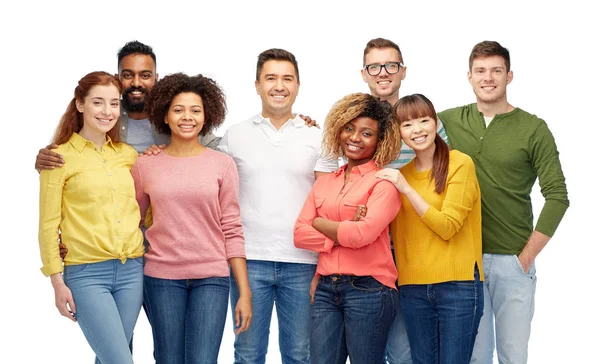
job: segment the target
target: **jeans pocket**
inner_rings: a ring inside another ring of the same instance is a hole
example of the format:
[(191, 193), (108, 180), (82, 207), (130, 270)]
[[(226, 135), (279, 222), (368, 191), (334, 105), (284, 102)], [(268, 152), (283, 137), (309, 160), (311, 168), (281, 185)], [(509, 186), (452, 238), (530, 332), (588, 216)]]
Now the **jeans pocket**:
[(374, 278), (370, 276), (363, 276), (359, 277), (354, 277), (351, 281), (351, 286), (355, 289), (362, 291), (375, 292), (384, 290), (385, 286), (378, 281)]
[(517, 255), (513, 255), (512, 258), (513, 262), (513, 266), (516, 268), (519, 273), (528, 277), (532, 277), (535, 276), (535, 270), (534, 263), (531, 265), (528, 272), (525, 272), (523, 268)]
[(79, 264), (75, 265), (69, 265), (64, 267), (64, 274), (65, 276), (70, 275), (74, 275), (82, 272), (90, 265), (88, 264)]

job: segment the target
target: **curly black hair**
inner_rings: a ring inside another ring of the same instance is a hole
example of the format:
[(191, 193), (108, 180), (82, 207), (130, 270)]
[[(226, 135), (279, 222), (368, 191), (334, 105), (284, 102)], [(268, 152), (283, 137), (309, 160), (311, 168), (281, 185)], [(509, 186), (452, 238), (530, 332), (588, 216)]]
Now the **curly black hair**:
[(204, 136), (221, 125), (224, 121), (227, 110), (225, 96), (221, 88), (215, 81), (200, 74), (195, 76), (189, 76), (183, 73), (176, 73), (167, 76), (158, 81), (151, 91), (148, 99), (146, 103), (146, 110), (149, 115), (149, 119), (158, 132), (171, 136), (171, 131), (165, 119), (172, 101), (178, 94), (189, 92), (197, 94), (201, 97), (204, 107), (204, 125), (199, 133)]

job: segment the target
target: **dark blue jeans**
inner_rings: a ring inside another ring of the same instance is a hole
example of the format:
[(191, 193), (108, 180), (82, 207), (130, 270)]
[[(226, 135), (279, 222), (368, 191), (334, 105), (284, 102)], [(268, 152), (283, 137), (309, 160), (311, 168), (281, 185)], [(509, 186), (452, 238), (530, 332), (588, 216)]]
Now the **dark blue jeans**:
[(144, 300), (152, 329), (154, 344), (154, 353), (157, 364), (212, 363), (216, 363), (223, 334), (228, 306), (229, 284), (229, 277), (213, 277), (201, 279), (190, 279), (176, 280), (162, 279), (144, 276)]
[(352, 364), (370, 364), (383, 362), (388, 334), (396, 313), (397, 291), (382, 284), (370, 276), (329, 275), (321, 277), (315, 294), (315, 299), (311, 309), (311, 322), (310, 355), (312, 364), (344, 364), (349, 355)]
[(475, 268), (474, 281), (452, 281), (434, 284), (410, 285), (404, 285), (399, 288), (401, 310), (404, 316), (414, 364), (469, 364), (472, 353), (478, 326), (483, 313), (483, 284), (480, 280), (477, 268)]

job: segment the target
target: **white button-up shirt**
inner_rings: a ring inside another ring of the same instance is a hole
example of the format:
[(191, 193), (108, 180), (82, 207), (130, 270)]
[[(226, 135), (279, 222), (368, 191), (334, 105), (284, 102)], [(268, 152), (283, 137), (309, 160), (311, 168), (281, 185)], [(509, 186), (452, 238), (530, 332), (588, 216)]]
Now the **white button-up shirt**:
[(338, 159), (324, 159), (321, 154), (321, 129), (306, 126), (304, 120), (297, 116), (289, 120), (278, 130), (273, 125), (270, 120), (259, 114), (250, 119), (230, 127), (222, 139), (218, 149), (230, 155), (237, 165), (240, 180), (239, 197), (242, 222), (244, 230), (246, 257), (250, 260), (262, 260), (283, 262), (317, 264), (317, 254), (311, 251), (295, 248), (293, 240), (293, 230), (295, 222), (315, 180), (314, 171), (331, 172), (338, 168)]

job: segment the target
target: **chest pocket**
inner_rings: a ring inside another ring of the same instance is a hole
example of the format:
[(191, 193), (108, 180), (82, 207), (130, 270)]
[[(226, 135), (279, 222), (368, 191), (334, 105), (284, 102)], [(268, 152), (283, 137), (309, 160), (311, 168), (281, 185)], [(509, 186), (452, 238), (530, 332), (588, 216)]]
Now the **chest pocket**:
[(339, 209), (340, 217), (344, 220), (352, 220), (356, 213), (359, 206), (366, 206), (368, 199), (368, 195), (363, 197), (351, 197), (343, 199), (341, 205), (340, 203)]

